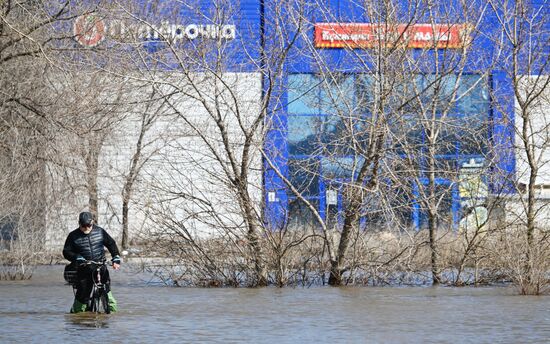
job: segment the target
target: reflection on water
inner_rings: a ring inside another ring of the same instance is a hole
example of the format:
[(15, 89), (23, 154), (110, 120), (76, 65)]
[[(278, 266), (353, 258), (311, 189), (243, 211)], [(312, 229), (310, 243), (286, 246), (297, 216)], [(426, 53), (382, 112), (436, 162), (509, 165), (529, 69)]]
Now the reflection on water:
[(110, 315), (102, 314), (97, 314), (91, 313), (85, 312), (87, 313), (73, 314), (69, 314), (65, 315), (65, 324), (67, 324), (67, 329), (70, 330), (72, 329), (77, 330), (89, 328), (107, 328), (109, 325), (109, 319)]
[(201, 342), (228, 343), (244, 342), (251, 343), (311, 343), (547, 343), (550, 336), (550, 297), (527, 297), (515, 296), (515, 291), (507, 288), (336, 288), (324, 287), (305, 289), (278, 289), (274, 288), (254, 289), (202, 289), (149, 286), (145, 283), (151, 277), (132, 274), (127, 271), (112, 271), (113, 291), (121, 310), (114, 314), (68, 314), (73, 298), (72, 288), (63, 284), (62, 266), (40, 268), (31, 281), (15, 282), (0, 282), (0, 343), (58, 343), (73, 342), (77, 333), (84, 342), (140, 343), (158, 342), (169, 343)]

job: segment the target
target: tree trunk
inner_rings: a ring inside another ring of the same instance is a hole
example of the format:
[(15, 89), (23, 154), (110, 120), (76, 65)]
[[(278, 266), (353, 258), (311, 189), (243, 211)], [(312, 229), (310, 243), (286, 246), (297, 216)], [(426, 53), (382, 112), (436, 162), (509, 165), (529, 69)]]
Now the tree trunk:
[(129, 200), (126, 198), (123, 199), (122, 208), (122, 240), (121, 245), (124, 250), (128, 249), (129, 245), (128, 244), (129, 239), (128, 236), (128, 218), (129, 204)]
[(349, 245), (350, 237), (354, 227), (358, 225), (359, 214), (361, 202), (361, 198), (357, 194), (357, 192), (352, 191), (352, 194), (349, 208), (345, 212), (344, 224), (342, 230), (337, 252), (336, 259), (332, 260), (330, 274), (328, 284), (332, 286), (340, 286), (343, 282), (343, 274), (346, 270), (344, 263)]
[(537, 166), (533, 163), (530, 167), (530, 175), (528, 189), (527, 216), (526, 230), (527, 244), (526, 251), (525, 274), (527, 285), (531, 285), (533, 282), (532, 269), (533, 263), (533, 250), (535, 227), (535, 194), (536, 176), (538, 172)]
[(431, 261), (432, 285), (436, 286), (440, 284), (440, 273), (438, 267), (437, 247), (436, 243), (437, 227), (437, 200), (436, 195), (435, 172), (435, 149), (432, 134), (434, 132), (428, 129), (427, 134), (429, 142), (428, 143), (428, 188), (429, 195), (428, 196), (428, 219), (429, 243), (431, 256), (430, 263)]
[(263, 254), (259, 240), (258, 227), (255, 220), (256, 218), (254, 210), (249, 196), (246, 190), (247, 183), (241, 183), (239, 187), (240, 189), (240, 194), (248, 228), (247, 234), (248, 244), (249, 245), (254, 263), (254, 269), (256, 276), (256, 283), (254, 286), (260, 287), (267, 286), (268, 282), (267, 273), (263, 259)]
[(432, 285), (440, 285), (440, 273), (438, 267), (437, 253), (436, 238), (437, 223), (436, 219), (436, 215), (429, 211), (428, 219), (429, 223), (429, 242), (431, 254), (431, 263), (432, 281)]
[(255, 225), (250, 224), (247, 235), (250, 248), (252, 252), (254, 263), (254, 269), (257, 278), (255, 286), (262, 287), (268, 285), (267, 273), (262, 257), (262, 252), (258, 237), (257, 230)]
[(98, 157), (99, 155), (97, 151), (98, 149), (92, 144), (89, 152), (86, 158), (87, 178), (87, 184), (89, 200), (89, 211), (93, 214), (95, 222), (97, 222), (98, 212), (98, 188), (97, 184), (98, 174)]
[(336, 259), (331, 261), (331, 267), (329, 279), (328, 284), (332, 286), (338, 286), (342, 285), (343, 281), (342, 275), (346, 270), (344, 263), (346, 257), (347, 251), (349, 244), (350, 234), (356, 221), (357, 216), (350, 214), (345, 217), (344, 221), (344, 225), (342, 231), (338, 248)]

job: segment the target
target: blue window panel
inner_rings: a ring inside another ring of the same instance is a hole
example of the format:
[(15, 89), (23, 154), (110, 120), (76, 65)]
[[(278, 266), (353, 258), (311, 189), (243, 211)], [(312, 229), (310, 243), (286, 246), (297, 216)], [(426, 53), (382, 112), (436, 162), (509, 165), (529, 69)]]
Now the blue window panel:
[(292, 155), (330, 155), (335, 154), (341, 156), (354, 154), (354, 147), (350, 144), (352, 136), (357, 144), (367, 144), (368, 140), (368, 127), (365, 123), (366, 119), (359, 116), (356, 118), (343, 118), (339, 116), (330, 116), (320, 115), (318, 116), (306, 115), (299, 116), (295, 115), (288, 115), (288, 133), (289, 153)]
[[(291, 199), (289, 202), (289, 226), (293, 228), (306, 228), (310, 226), (317, 227), (319, 226), (318, 220), (314, 214), (308, 206), (304, 202), (299, 199)], [(315, 199), (307, 199), (313, 206), (317, 211), (319, 206), (319, 201)]]
[(392, 79), (385, 81), (389, 84), (384, 85), (384, 90), (388, 93), (383, 96), (387, 98), (387, 104), (388, 112), (413, 113), (418, 112), (421, 107), (420, 103), (427, 91), (426, 88), (425, 75), (412, 74), (403, 80), (397, 79)]
[(375, 104), (375, 97), (377, 90), (376, 89), (377, 85), (375, 76), (371, 74), (360, 74), (356, 76), (355, 85), (355, 95), (357, 103), (358, 111), (362, 113), (370, 113), (372, 108)]
[(455, 91), (458, 87), (460, 82), (457, 76), (453, 74), (444, 76), (440, 75), (428, 74), (423, 77), (423, 93), (422, 98), (423, 104), (431, 109), (434, 105), (437, 113), (455, 113), (456, 99), (456, 93)]
[(356, 110), (356, 103), (354, 97), (354, 78), (352, 75), (338, 74), (331, 74), (323, 79), (319, 76), (314, 74), (292, 74), (288, 76), (288, 114), (345, 114)]
[(321, 85), (321, 81), (315, 74), (292, 74), (288, 76), (288, 114), (320, 114), (319, 94)]
[(356, 103), (354, 97), (354, 79), (353, 75), (330, 73), (321, 83), (319, 98), (320, 112), (323, 114), (330, 114), (342, 116), (351, 112), (356, 112)]
[[(292, 183), (301, 194), (302, 196), (311, 197), (317, 197), (319, 194), (319, 163), (317, 159), (289, 159), (289, 178)], [(289, 197), (294, 195), (289, 194)]]
[(320, 147), (319, 135), (323, 124), (324, 116), (288, 116), (288, 137), (287, 137), (289, 148), (289, 153), (292, 155), (313, 155), (320, 152)]
[(390, 126), (391, 126), (390, 138), (393, 151), (398, 154), (412, 154), (417, 152), (422, 148), (423, 142), (423, 135), (424, 131), (422, 126), (420, 124), (418, 116), (412, 115), (404, 115), (397, 118), (391, 118)]
[(481, 118), (485, 120), (488, 118), (489, 110), (490, 109), (489, 94), (487, 79), (479, 75), (472, 74), (468, 75), (462, 75), (456, 98), (457, 100), (457, 113), (468, 115), (482, 114)]
[(488, 148), (488, 138), (489, 124), (488, 113), (483, 114), (461, 115), (456, 122), (455, 127), (458, 133), (458, 145), (460, 154), (471, 155), (481, 155), (486, 153)]
[(489, 110), (489, 92), (486, 78), (476, 74), (466, 74), (459, 76), (454, 74), (442, 76), (440, 75), (429, 74), (422, 77), (422, 100), (425, 105), (428, 105), (435, 101), (436, 111), (440, 113), (473, 115), (474, 114), (482, 114), (487, 118)]
[(323, 152), (327, 155), (336, 155), (341, 156), (354, 154), (354, 147), (351, 143), (352, 139), (360, 143), (365, 135), (362, 133), (360, 125), (357, 123), (361, 120), (355, 116), (353, 117), (343, 118), (339, 116), (326, 116), (321, 128), (320, 139), (323, 148)]
[(358, 157), (342, 157), (338, 158), (334, 157), (327, 157), (321, 159), (321, 168), (324, 178), (329, 179), (334, 179), (338, 180), (345, 179), (351, 179), (353, 174), (356, 174), (362, 166), (364, 162), (364, 158)]
[[(386, 112), (408, 112), (413, 113), (419, 110), (419, 96), (426, 92), (425, 87), (424, 77), (420, 75), (414, 74), (404, 80), (398, 79), (392, 79), (380, 80), (380, 76), (369, 74), (358, 74), (356, 79), (355, 90), (355, 94), (359, 111), (363, 113), (371, 113), (376, 104), (377, 98), (383, 97), (386, 99), (385, 104)], [(382, 86), (381, 82), (386, 82)]]
[(455, 154), (478, 155), (485, 154), (487, 150), (488, 135), (489, 125), (488, 114), (462, 114), (458, 115), (448, 115), (444, 117), (436, 144), (436, 154), (445, 155), (457, 155)]
[(451, 155), (457, 155), (459, 150), (460, 134), (461, 129), (451, 125), (445, 125), (440, 127), (437, 140), (435, 143), (435, 155), (443, 155), (447, 156)]

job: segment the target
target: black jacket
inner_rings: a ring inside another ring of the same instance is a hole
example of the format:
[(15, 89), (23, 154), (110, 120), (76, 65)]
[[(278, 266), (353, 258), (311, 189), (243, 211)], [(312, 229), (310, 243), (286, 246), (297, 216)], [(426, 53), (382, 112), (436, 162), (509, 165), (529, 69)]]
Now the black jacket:
[(87, 260), (100, 261), (105, 258), (104, 249), (104, 245), (108, 249), (112, 257), (119, 256), (119, 251), (115, 241), (112, 238), (103, 228), (93, 225), (92, 231), (86, 235), (78, 228), (70, 232), (65, 242), (63, 250), (63, 256), (68, 260), (72, 262), (76, 260), (78, 257), (82, 257)]

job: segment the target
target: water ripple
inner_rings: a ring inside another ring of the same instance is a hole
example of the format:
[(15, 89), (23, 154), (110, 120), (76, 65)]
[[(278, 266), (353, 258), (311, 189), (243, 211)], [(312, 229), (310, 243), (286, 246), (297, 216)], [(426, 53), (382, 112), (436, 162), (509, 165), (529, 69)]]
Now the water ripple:
[(77, 334), (79, 341), (121, 343), (147, 343), (151, 342), (174, 343), (197, 342), (220, 343), (295, 343), (299, 342), (344, 343), (547, 343), (550, 336), (550, 297), (514, 297), (514, 291), (506, 288), (335, 288), (323, 287), (304, 289), (209, 289), (154, 287), (137, 284), (134, 275), (118, 272), (113, 277), (113, 291), (119, 303), (120, 312), (111, 315), (67, 314), (73, 299), (72, 289), (62, 284), (61, 276), (47, 269), (36, 274), (32, 281), (21, 282), (0, 282), (0, 343), (62, 343), (74, 341)]

